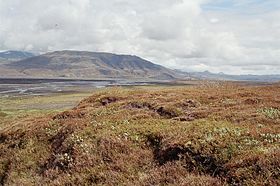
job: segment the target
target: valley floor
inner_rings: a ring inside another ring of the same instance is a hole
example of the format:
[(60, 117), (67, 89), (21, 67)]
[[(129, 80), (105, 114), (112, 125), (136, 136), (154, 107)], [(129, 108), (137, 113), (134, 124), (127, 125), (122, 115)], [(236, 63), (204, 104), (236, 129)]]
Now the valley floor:
[[(162, 87), (158, 86), (150, 87), (124, 88), (116, 87), (97, 90), (90, 97), (88, 93), (73, 95), (65, 95), (50, 97), (33, 97), (29, 99), (0, 99), (1, 103), (0, 118), (0, 185), (150, 185), (280, 185), (280, 84), (261, 86), (230, 83), (212, 83), (192, 86)], [(87, 96), (73, 108), (70, 102), (74, 103)], [(40, 106), (51, 106), (44, 109)]]

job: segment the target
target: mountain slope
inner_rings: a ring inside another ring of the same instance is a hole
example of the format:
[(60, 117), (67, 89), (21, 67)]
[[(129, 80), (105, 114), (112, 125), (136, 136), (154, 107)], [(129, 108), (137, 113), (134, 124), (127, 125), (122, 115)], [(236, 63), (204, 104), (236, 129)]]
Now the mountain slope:
[(165, 79), (173, 79), (179, 74), (174, 71), (159, 65), (157, 65), (136, 56), (126, 55), (119, 55), (108, 53), (87, 52), (79, 51), (58, 51), (56, 52), (49, 53), (42, 55), (33, 57), (18, 61), (5, 65), (4, 69), (12, 70), (16, 70), (18, 76), (39, 77), (49, 77), (54, 78), (54, 77), (77, 78), (142, 78)]

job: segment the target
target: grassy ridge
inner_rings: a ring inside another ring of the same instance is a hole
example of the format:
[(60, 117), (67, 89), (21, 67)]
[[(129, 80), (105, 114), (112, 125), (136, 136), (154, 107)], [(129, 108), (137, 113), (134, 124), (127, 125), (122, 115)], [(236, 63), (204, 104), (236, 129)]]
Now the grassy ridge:
[(22, 122), (15, 128), (7, 128), (0, 133), (0, 184), (15, 185), (35, 185), (39, 184), (58, 185), (93, 185), (164, 185), (168, 184), (175, 185), (275, 185), (279, 184), (280, 144), (280, 117), (278, 113), (280, 106), (280, 87), (276, 85), (259, 87), (241, 86), (228, 84), (194, 87), (136, 88), (132, 89), (116, 88), (104, 89), (85, 99), (71, 110), (32, 119)]

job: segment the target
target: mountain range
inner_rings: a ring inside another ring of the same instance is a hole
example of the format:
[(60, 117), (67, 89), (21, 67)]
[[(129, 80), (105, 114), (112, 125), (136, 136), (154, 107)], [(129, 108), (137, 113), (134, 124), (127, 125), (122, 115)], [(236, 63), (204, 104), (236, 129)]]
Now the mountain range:
[(199, 79), (210, 80), (217, 80), (236, 81), (248, 81), (267, 82), (275, 82), (280, 81), (280, 75), (276, 74), (266, 75), (254, 75), (250, 74), (242, 75), (231, 75), (223, 73), (212, 73), (208, 71), (203, 71), (205, 72), (189, 72), (189, 75), (193, 77), (195, 77)]
[(182, 74), (175, 71), (153, 63), (136, 56), (128, 55), (120, 55), (109, 53), (104, 53), (80, 51), (57, 51), (55, 52), (47, 53), (42, 55), (25, 58), (25, 57), (20, 60), (2, 64), (0, 67), (0, 77), (27, 77), (50, 78), (84, 78), (88, 79), (111, 78), (140, 78), (149, 79), (168, 80), (182, 77)]
[(178, 79), (228, 80), (235, 81), (252, 81), (269, 82), (280, 81), (280, 75), (230, 75), (222, 73), (212, 73), (208, 71), (200, 72), (186, 72), (179, 70), (170, 69), (133, 55), (120, 55), (116, 54), (99, 52), (77, 51), (63, 50), (65, 51), (57, 51), (39, 55), (28, 52), (18, 51), (12, 51), (0, 52), (0, 78), (58, 78), (81, 79), (112, 79), (116, 78), (123, 79), (171, 80)]

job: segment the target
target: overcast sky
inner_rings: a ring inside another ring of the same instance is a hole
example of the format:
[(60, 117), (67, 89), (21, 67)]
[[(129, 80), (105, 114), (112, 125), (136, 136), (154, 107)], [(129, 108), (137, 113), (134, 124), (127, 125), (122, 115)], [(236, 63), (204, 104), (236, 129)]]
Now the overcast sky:
[(0, 50), (20, 50), (44, 52), (67, 49), (110, 52), (126, 54), (134, 54), (162, 65), (173, 68), (190, 71), (202, 71), (223, 72), (231, 74), (280, 74), (280, 0), (275, 0), (0, 0)]

